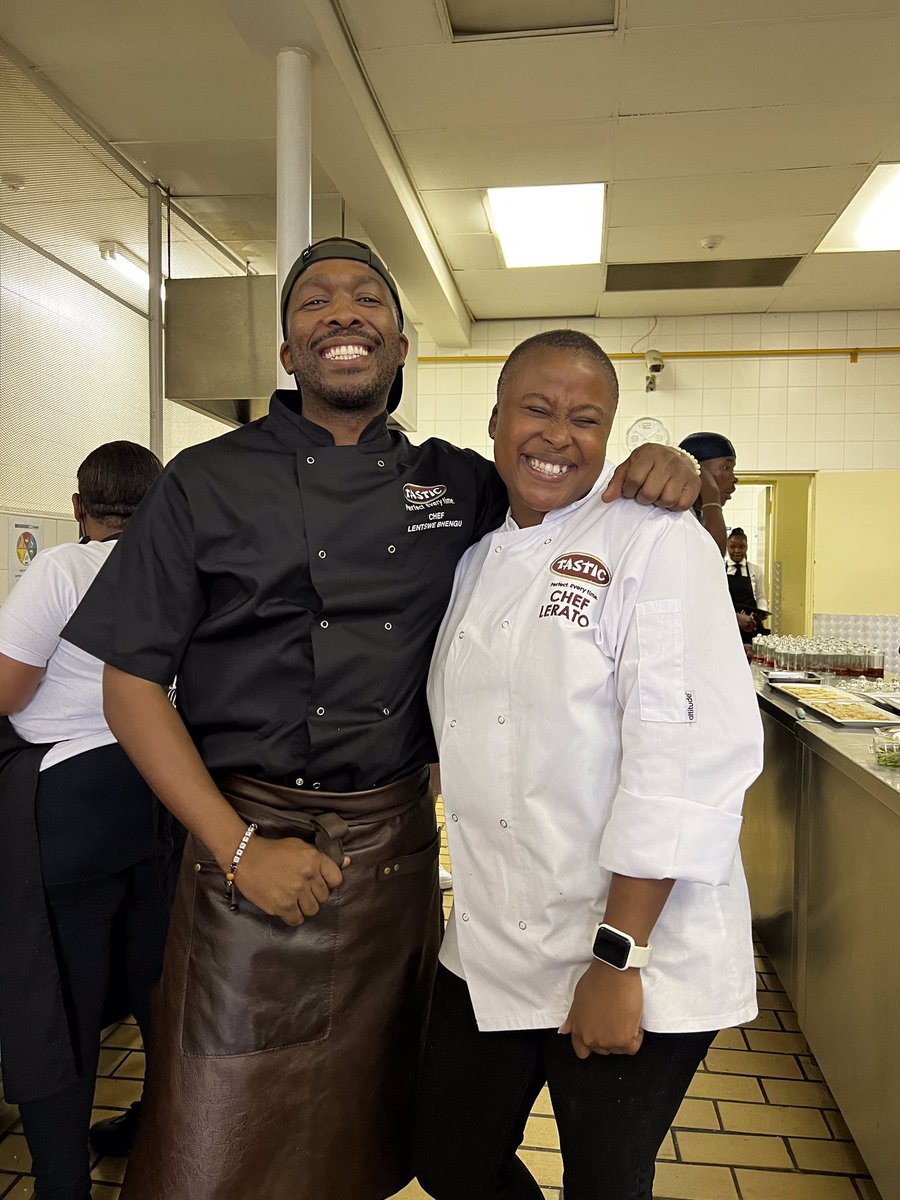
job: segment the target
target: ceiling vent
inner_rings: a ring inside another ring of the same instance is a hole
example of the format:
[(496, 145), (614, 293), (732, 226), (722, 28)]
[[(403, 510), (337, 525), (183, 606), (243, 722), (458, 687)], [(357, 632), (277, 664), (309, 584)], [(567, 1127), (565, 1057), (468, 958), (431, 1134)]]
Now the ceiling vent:
[(605, 289), (607, 293), (614, 292), (781, 287), (801, 260), (801, 255), (772, 258), (662, 263), (614, 264), (608, 265)]
[(555, 0), (552, 4), (545, 0), (445, 0), (450, 27), (456, 40), (502, 38), (584, 32), (607, 32), (616, 30), (616, 0)]

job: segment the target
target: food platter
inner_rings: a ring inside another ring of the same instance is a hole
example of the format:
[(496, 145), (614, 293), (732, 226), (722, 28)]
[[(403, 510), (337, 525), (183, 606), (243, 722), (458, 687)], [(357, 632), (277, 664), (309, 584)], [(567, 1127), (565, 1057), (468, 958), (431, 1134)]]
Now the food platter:
[(782, 692), (804, 708), (818, 716), (822, 716), (840, 726), (847, 728), (869, 728), (881, 725), (900, 724), (900, 709), (894, 717), (870, 700), (839, 689), (826, 686), (803, 684), (775, 684), (770, 685), (775, 690)]

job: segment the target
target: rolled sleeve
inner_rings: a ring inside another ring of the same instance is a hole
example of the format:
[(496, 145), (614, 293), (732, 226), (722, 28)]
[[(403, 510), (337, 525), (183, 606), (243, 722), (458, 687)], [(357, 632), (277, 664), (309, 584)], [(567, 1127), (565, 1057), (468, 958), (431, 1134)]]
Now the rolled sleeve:
[(619, 788), (602, 841), (600, 865), (613, 872), (636, 878), (670, 878), (715, 885), (727, 883), (730, 879), (742, 823), (740, 815), (675, 796), (652, 797), (638, 796)]

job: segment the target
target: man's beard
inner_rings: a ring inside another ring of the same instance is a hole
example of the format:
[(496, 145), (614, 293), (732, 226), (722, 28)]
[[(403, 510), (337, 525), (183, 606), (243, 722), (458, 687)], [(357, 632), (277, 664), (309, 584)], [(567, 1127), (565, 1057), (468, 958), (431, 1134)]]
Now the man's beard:
[(351, 413), (378, 410), (384, 407), (400, 363), (399, 338), (395, 346), (388, 343), (373, 345), (372, 353), (378, 354), (376, 375), (356, 379), (350, 374), (340, 381), (325, 381), (322, 361), (314, 349), (298, 346), (290, 341), (295, 378), (299, 391), (313, 394), (327, 406), (337, 411)]

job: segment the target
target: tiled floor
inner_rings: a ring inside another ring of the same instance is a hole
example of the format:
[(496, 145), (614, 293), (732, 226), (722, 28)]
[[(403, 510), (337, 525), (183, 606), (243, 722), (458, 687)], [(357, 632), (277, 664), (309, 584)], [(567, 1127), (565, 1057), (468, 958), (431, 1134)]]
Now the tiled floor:
[[(759, 997), (760, 1015), (750, 1025), (720, 1033), (698, 1073), (659, 1154), (655, 1190), (657, 1200), (880, 1200), (876, 1190), (798, 1028), (796, 1018), (762, 948), (758, 947)], [(145, 1063), (137, 1027), (124, 1023), (105, 1039), (95, 1101), (95, 1120), (128, 1105), (139, 1096)], [(535, 1105), (520, 1153), (550, 1199), (560, 1200), (561, 1162), (549, 1096), (544, 1091)], [(30, 1161), (15, 1109), (0, 1100), (0, 1196), (5, 1200), (31, 1200)], [(93, 1166), (93, 1200), (116, 1200), (126, 1160), (98, 1159)], [(395, 1200), (426, 1200), (426, 1194), (413, 1182)], [(449, 912), (451, 896), (445, 892), (445, 908)], [(449, 867), (445, 849), (441, 861)]]

